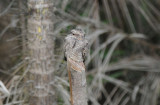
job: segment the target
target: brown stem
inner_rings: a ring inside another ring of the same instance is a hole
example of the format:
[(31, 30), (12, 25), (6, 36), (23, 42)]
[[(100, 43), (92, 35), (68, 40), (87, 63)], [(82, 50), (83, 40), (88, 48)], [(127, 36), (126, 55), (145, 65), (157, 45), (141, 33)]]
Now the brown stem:
[(86, 84), (86, 79), (85, 72), (84, 70), (80, 72), (78, 71), (73, 70), (70, 65), (68, 61), (68, 73), (70, 84), (70, 91), (71, 105), (88, 105), (87, 103), (87, 99)]

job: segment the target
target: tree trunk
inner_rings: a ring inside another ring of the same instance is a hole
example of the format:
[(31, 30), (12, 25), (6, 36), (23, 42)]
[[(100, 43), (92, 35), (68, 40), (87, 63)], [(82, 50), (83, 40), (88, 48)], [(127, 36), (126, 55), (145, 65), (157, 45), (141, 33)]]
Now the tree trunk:
[(54, 42), (53, 37), (51, 34), (53, 31), (53, 17), (52, 13), (54, 13), (50, 10), (53, 10), (53, 1), (51, 0), (28, 0), (28, 4), (29, 14), (27, 25), (28, 31), (27, 38), (28, 42), (27, 43), (29, 62), (30, 67), (28, 77), (29, 75), (29, 80), (31, 83), (29, 90), (31, 96), (30, 97), (30, 105), (53, 105), (55, 104), (54, 97), (54, 92), (50, 84), (53, 80), (54, 65), (53, 63), (54, 45), (53, 47)]

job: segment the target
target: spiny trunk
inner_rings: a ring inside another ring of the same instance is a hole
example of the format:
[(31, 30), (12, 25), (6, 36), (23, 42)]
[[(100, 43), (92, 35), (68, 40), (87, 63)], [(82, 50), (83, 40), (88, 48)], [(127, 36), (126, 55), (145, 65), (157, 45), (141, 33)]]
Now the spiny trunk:
[(29, 94), (31, 95), (30, 100), (30, 105), (53, 105), (55, 100), (53, 96), (54, 92), (50, 84), (53, 80), (53, 74), (54, 70), (53, 59), (54, 45), (53, 47), (54, 42), (53, 37), (51, 34), (53, 31), (53, 17), (52, 13), (54, 13), (50, 10), (53, 10), (53, 1), (51, 0), (28, 0), (28, 6), (30, 17), (29, 15), (27, 24), (28, 31), (27, 38), (28, 42), (27, 43), (29, 58), (30, 65), (29, 72), (28, 77), (29, 75), (29, 80), (31, 80), (30, 90), (28, 91), (32, 92)]

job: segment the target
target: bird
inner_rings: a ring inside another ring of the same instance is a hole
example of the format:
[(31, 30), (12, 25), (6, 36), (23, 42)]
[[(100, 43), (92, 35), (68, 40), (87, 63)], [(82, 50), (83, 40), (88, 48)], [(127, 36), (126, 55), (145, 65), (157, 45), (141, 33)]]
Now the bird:
[(74, 70), (78, 71), (85, 70), (84, 65), (84, 63), (86, 52), (88, 48), (87, 45), (88, 47), (88, 42), (85, 38), (85, 34), (84, 31), (83, 31), (80, 29), (73, 29), (72, 31), (71, 29), (71, 34), (67, 35), (67, 37), (65, 39), (64, 50), (65, 60), (69, 61), (72, 65), (71, 65), (74, 69)]

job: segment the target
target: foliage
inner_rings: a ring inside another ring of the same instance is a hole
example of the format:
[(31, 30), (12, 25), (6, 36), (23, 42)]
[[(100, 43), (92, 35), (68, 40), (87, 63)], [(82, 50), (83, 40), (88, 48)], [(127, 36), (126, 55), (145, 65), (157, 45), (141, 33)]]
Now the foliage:
[[(160, 87), (159, 64), (159, 48), (160, 14), (160, 2), (157, 0), (80, 0), (58, 0), (53, 2), (55, 3), (53, 13), (55, 14), (54, 19), (54, 31), (51, 35), (55, 38), (55, 60), (54, 59), (56, 71), (54, 72), (55, 78), (52, 84), (56, 91), (57, 97), (57, 102), (61, 105), (70, 105), (69, 98), (68, 81), (66, 67), (66, 63), (63, 59), (63, 47), (64, 37), (69, 33), (72, 28), (79, 27), (85, 30), (87, 39), (89, 40), (90, 50), (86, 59), (87, 72), (88, 92), (89, 104), (92, 105), (132, 105), (156, 105), (160, 104), (159, 100), (160, 96), (159, 91)], [(27, 58), (24, 57), (23, 52), (23, 47), (22, 37), (25, 36), (22, 32), (26, 27), (21, 28), (22, 24), (20, 17), (24, 17), (27, 21), (28, 8), (24, 6), (18, 14), (17, 10), (21, 7), (17, 4), (21, 1), (16, 0), (12, 0), (12, 2), (7, 1), (0, 1), (0, 5), (2, 5), (0, 16), (1, 21), (0, 24), (0, 40), (3, 40), (3, 47), (0, 43), (0, 48), (5, 47), (0, 52), (0, 79), (2, 79), (11, 93), (10, 97), (2, 96), (0, 97), (5, 104), (14, 104), (16, 105), (27, 104), (28, 97), (26, 94), (27, 92), (24, 87), (27, 87), (30, 81), (26, 82), (23, 82), (28, 71), (27, 62)], [(5, 51), (14, 52), (4, 56), (3, 55)], [(8, 59), (16, 57), (12, 63)], [(8, 47), (9, 43), (15, 46), (13, 48)], [(23, 0), (22, 4), (26, 5), (27, 1)], [(13, 35), (13, 37), (8, 37), (9, 35)]]

